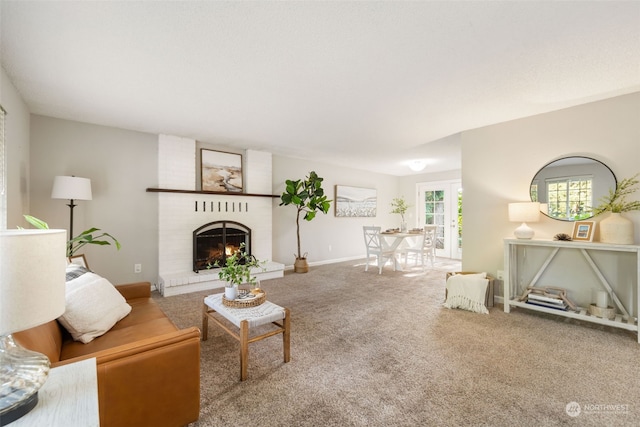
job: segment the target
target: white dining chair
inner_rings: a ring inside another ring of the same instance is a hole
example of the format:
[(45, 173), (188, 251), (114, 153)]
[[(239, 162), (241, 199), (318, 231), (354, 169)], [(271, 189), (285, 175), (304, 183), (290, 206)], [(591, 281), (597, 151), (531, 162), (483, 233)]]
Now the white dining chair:
[(422, 238), (417, 246), (404, 248), (403, 252), (405, 256), (405, 265), (407, 264), (409, 255), (413, 255), (415, 258), (415, 265), (417, 265), (419, 259), (424, 271), (426, 267), (426, 258), (430, 259), (431, 265), (432, 267), (434, 265), (436, 242), (436, 233), (437, 225), (428, 225), (424, 226)]
[(365, 271), (368, 271), (369, 263), (372, 257), (375, 256), (377, 261), (379, 272), (381, 275), (383, 266), (389, 261), (391, 260), (395, 272), (395, 250), (390, 249), (380, 234), (381, 227), (371, 226), (363, 226), (364, 237), (367, 253)]

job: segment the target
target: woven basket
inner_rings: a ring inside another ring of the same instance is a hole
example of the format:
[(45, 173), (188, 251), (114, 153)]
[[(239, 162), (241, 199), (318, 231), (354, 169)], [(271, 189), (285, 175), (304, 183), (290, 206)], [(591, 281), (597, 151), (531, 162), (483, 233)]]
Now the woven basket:
[(258, 306), (266, 301), (266, 294), (263, 290), (262, 292), (258, 294), (255, 298), (249, 299), (243, 299), (227, 300), (223, 293), (222, 299), (223, 305), (227, 307), (234, 308), (245, 308)]
[(610, 306), (606, 308), (601, 308), (594, 304), (590, 304), (588, 310), (590, 314), (597, 317), (604, 318), (611, 320), (615, 319), (616, 315), (616, 309)]

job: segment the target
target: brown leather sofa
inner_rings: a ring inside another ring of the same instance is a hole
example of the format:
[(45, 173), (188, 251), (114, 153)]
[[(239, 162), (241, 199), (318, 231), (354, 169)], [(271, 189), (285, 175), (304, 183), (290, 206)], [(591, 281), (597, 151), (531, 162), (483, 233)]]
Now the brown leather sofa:
[(174, 427), (183, 426), (198, 419), (200, 394), (200, 330), (196, 327), (179, 330), (151, 298), (149, 282), (115, 286), (132, 307), (131, 313), (117, 323), (105, 334), (86, 344), (74, 341), (66, 330), (56, 320), (31, 329), (13, 334), (14, 339), (26, 348), (43, 353), (49, 357), (52, 368), (89, 358), (96, 357), (100, 423), (101, 427), (126, 426), (161, 426)]

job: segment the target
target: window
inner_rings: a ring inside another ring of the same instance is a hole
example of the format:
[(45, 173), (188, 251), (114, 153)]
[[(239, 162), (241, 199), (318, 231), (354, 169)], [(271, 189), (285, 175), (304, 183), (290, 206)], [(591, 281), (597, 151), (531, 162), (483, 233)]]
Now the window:
[(436, 248), (441, 250), (444, 246), (444, 226), (445, 222), (444, 217), (445, 213), (444, 196), (444, 191), (438, 190), (434, 191), (425, 191), (424, 195), (425, 195), (424, 205), (425, 211), (425, 224), (430, 225), (437, 225), (438, 227), (436, 234)]
[(548, 200), (548, 215), (558, 219), (578, 220), (588, 218), (593, 215), (592, 210), (593, 195), (592, 192), (592, 176), (584, 176), (582, 177), (573, 177), (549, 180), (546, 181)]

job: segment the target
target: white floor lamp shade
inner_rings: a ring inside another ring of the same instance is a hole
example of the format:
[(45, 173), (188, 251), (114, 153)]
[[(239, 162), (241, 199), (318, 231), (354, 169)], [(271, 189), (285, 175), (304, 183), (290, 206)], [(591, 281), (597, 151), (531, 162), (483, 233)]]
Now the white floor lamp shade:
[(13, 339), (11, 334), (37, 326), (57, 318), (65, 312), (66, 230), (1, 230), (0, 235), (0, 425), (4, 426), (29, 412), (38, 403), (37, 392), (47, 379), (50, 363), (46, 356), (20, 347)]
[(91, 179), (72, 176), (55, 176), (52, 189), (51, 198), (56, 199), (67, 199), (71, 202), (67, 205), (70, 209), (69, 239), (74, 238), (73, 227), (73, 210), (76, 205), (73, 200), (92, 200)]
[(514, 235), (519, 239), (531, 239), (534, 235), (534, 230), (527, 225), (527, 222), (536, 222), (539, 220), (540, 212), (540, 203), (536, 202), (518, 202), (516, 203), (509, 203), (508, 210), (509, 208), (509, 220), (512, 222), (521, 222), (522, 224), (514, 230)]
[(53, 184), (51, 198), (56, 199), (90, 200), (92, 200), (91, 181), (90, 179), (86, 178), (71, 176), (55, 176)]

